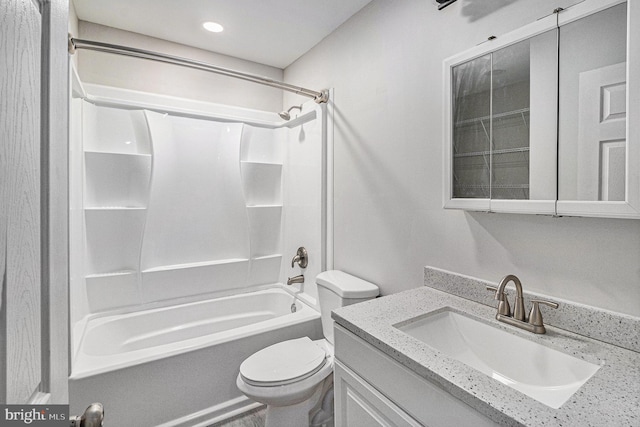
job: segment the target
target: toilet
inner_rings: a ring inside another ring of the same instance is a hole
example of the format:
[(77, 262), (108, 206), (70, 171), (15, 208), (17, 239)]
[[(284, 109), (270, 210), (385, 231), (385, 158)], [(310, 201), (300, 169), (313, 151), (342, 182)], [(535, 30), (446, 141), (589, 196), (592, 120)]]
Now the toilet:
[(284, 341), (265, 348), (248, 357), (241, 365), (237, 380), (237, 386), (246, 396), (256, 401), (267, 405), (266, 416), (266, 427), (303, 426), (333, 426), (333, 368), (334, 350), (332, 310), (374, 298), (379, 295), (379, 289), (376, 285), (338, 270), (331, 270), (319, 274), (316, 278), (324, 339), (313, 341), (307, 337)]

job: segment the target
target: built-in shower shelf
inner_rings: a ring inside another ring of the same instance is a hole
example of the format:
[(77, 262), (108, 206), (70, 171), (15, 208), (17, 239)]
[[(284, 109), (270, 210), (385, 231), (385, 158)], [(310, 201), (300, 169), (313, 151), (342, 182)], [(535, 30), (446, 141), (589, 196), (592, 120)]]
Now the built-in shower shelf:
[(267, 260), (279, 258), (283, 257), (282, 256), (282, 254), (272, 254), (270, 255), (260, 256), (253, 258), (254, 261)]
[(138, 272), (134, 270), (122, 270), (120, 271), (109, 272), (103, 273), (99, 273), (91, 274), (84, 276), (88, 279), (104, 278), (109, 277), (123, 276), (135, 274)]
[(211, 266), (220, 265), (240, 263), (250, 261), (246, 258), (233, 258), (231, 259), (225, 259), (208, 261), (202, 262), (188, 263), (169, 265), (155, 267), (143, 270), (142, 273), (149, 273), (184, 269), (195, 268)]
[(99, 152), (95, 151), (85, 151), (85, 207), (142, 207), (146, 205), (151, 171), (152, 158), (150, 154)]
[(247, 208), (250, 209), (264, 209), (275, 208), (279, 209), (283, 207), (283, 205), (281, 204), (264, 204), (260, 205), (248, 205)]
[(241, 165), (245, 166), (254, 166), (252, 165), (261, 166), (272, 167), (276, 168), (280, 168), (282, 167), (282, 163), (271, 162), (253, 161), (247, 161), (243, 160), (242, 162), (241, 160)]
[(100, 206), (96, 207), (84, 207), (85, 211), (133, 211), (144, 210), (148, 209), (146, 207), (128, 206)]
[(86, 156), (115, 156), (136, 157), (147, 158), (151, 158), (151, 154), (141, 153), (129, 153), (121, 152), (103, 151), (99, 151), (85, 150), (84, 152)]

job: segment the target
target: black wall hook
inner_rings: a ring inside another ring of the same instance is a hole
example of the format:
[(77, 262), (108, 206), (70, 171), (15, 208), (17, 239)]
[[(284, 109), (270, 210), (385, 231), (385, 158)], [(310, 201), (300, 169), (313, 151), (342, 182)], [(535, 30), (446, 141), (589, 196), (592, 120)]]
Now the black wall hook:
[(438, 8), (438, 10), (441, 10), (446, 7), (455, 2), (457, 0), (435, 0), (439, 3)]

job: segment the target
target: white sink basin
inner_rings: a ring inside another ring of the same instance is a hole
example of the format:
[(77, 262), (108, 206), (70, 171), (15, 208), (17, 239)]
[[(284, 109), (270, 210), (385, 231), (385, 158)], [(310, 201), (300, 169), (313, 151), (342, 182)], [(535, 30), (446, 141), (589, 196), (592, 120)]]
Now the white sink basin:
[(601, 366), (588, 362), (507, 332), (451, 310), (448, 309), (393, 325), (398, 329), (437, 350), (555, 409), (561, 407)]

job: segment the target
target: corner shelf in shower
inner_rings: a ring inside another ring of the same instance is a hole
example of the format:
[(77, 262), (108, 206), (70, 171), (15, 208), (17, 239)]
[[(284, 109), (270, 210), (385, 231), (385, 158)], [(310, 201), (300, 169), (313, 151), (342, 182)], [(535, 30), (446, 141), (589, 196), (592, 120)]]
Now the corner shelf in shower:
[(282, 204), (282, 164), (276, 163), (241, 161), (241, 173), (246, 205), (248, 206), (265, 205), (272, 205)]
[(151, 171), (152, 158), (151, 154), (124, 153), (85, 151), (85, 207), (119, 206), (124, 207), (145, 207), (147, 198)]
[(263, 165), (269, 167), (273, 167), (280, 168), (283, 166), (281, 162), (276, 162), (260, 161), (242, 160), (240, 161), (241, 165)]
[(110, 277), (123, 276), (137, 274), (137, 270), (120, 270), (122, 271), (117, 271), (101, 273), (95, 273), (86, 275), (85, 278), (90, 279), (97, 279)]
[(141, 211), (148, 209), (146, 207), (132, 206), (91, 206), (83, 208), (86, 211)]
[(251, 259), (254, 261), (269, 260), (270, 260), (278, 258), (278, 259), (282, 257), (282, 254), (270, 254), (272, 255), (259, 256)]

